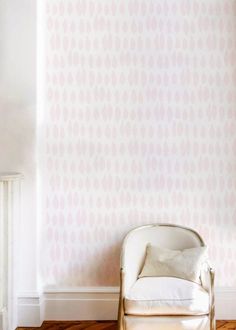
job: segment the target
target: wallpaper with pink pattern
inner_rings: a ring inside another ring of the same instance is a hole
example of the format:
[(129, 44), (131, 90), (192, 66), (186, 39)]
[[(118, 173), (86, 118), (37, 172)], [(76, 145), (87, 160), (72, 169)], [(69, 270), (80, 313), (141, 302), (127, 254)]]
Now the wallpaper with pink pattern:
[(200, 232), (208, 244), (211, 257), (216, 269), (216, 285), (229, 286), (236, 285), (236, 61), (236, 1), (223, 0), (45, 0), (44, 21), (45, 25), (44, 38), (45, 77), (43, 137), (41, 141), (43, 145), (41, 173), (42, 181), (43, 217), (41, 259), (41, 271), (44, 284), (91, 286), (111, 286), (119, 284), (119, 252), (122, 239), (127, 231), (136, 226), (156, 222), (169, 222), (189, 226)]

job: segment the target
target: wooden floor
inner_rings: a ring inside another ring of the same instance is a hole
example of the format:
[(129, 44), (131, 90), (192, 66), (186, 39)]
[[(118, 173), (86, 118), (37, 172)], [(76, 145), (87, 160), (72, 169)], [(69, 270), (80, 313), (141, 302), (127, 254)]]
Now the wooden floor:
[(217, 329), (231, 329), (236, 330), (236, 321), (219, 321), (215, 322), (217, 323)]
[[(91, 330), (117, 330), (117, 323), (113, 321), (69, 321), (71, 322), (66, 321), (62, 322), (62, 321), (48, 321), (43, 323), (42, 327), (38, 328), (17, 328), (17, 330), (80, 330), (84, 329)], [(236, 330), (236, 321), (217, 321), (217, 329), (226, 330)]]

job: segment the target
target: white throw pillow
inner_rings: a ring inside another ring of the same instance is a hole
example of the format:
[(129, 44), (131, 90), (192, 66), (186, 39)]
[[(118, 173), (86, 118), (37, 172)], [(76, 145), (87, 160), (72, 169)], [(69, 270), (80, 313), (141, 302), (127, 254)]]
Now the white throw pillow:
[(182, 250), (172, 250), (155, 246), (148, 244), (146, 251), (146, 256), (143, 268), (138, 278), (145, 277), (158, 277), (162, 276), (167, 277), (176, 277), (184, 279), (195, 282), (201, 284), (200, 277), (200, 273), (202, 264), (206, 261), (207, 257), (207, 246), (193, 248)]

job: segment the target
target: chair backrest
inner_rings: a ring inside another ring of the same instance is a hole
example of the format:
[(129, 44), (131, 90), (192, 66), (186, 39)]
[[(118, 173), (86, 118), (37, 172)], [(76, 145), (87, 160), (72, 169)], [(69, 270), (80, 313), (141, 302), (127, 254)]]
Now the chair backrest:
[(121, 267), (124, 268), (129, 269), (131, 264), (133, 264), (132, 268), (136, 268), (136, 276), (140, 271), (142, 266), (145, 258), (147, 244), (149, 243), (165, 248), (180, 250), (201, 246), (205, 245), (202, 239), (199, 234), (195, 231), (189, 228), (179, 226), (170, 224), (153, 224), (139, 227), (129, 232), (126, 236), (123, 242), (121, 257)]

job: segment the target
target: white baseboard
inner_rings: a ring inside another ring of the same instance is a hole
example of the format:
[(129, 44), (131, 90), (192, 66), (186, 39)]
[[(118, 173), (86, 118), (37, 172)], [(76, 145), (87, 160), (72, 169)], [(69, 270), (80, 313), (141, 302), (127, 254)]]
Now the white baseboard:
[(0, 312), (0, 330), (8, 330), (8, 314), (6, 308), (3, 308)]
[(236, 287), (219, 287), (215, 289), (215, 299), (216, 315), (216, 319), (221, 320), (236, 320)]
[(3, 330), (3, 311), (0, 311), (0, 330)]
[(18, 296), (17, 317), (17, 324), (18, 326), (31, 327), (39, 327), (44, 319), (43, 316), (43, 310), (42, 297), (36, 292), (26, 292), (19, 295)]
[(113, 320), (117, 319), (117, 314), (119, 291), (117, 287), (90, 287), (86, 288), (48, 288), (44, 290), (44, 306), (45, 310), (44, 317), (45, 320)]
[(7, 319), (6, 310), (5, 308), (1, 310), (0, 313), (0, 330), (6, 330)]
[[(33, 295), (35, 296), (25, 294), (18, 297), (18, 326), (39, 326), (43, 320), (116, 320), (117, 318), (119, 291), (119, 287), (72, 287), (68, 288), (56, 287), (46, 287), (40, 299), (40, 295)], [(215, 290), (216, 310), (216, 319), (232, 320), (236, 320), (236, 287), (224, 288), (222, 287)]]

